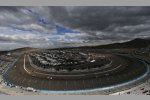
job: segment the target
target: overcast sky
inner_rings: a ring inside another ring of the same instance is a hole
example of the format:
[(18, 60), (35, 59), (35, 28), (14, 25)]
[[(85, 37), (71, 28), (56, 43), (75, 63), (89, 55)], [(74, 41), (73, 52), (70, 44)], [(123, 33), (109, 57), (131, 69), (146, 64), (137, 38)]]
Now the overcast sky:
[(150, 38), (150, 7), (93, 7), (62, 7), (57, 7), (0, 7), (0, 50), (5, 50), (12, 49), (20, 47), (29, 47), (52, 48), (72, 46), (97, 45), (108, 44), (108, 43), (121, 42), (129, 40), (136, 38)]

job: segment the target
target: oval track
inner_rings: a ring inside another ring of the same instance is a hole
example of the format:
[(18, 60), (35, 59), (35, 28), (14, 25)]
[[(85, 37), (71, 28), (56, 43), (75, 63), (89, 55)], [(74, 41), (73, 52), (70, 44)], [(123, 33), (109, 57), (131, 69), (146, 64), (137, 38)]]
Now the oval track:
[(145, 64), (137, 59), (129, 56), (121, 55), (112, 55), (109, 57), (112, 61), (112, 63), (108, 66), (107, 67), (105, 66), (93, 70), (93, 69), (88, 71), (66, 72), (49, 72), (40, 70), (33, 67), (30, 62), (27, 55), (23, 55), (17, 62), (15, 67), (10, 68), (4, 76), (4, 77), (9, 83), (25, 87), (32, 87), (36, 89), (45, 90), (79, 90), (90, 89), (107, 87), (112, 86), (118, 84), (120, 84), (134, 80), (141, 76), (145, 74), (148, 70)]

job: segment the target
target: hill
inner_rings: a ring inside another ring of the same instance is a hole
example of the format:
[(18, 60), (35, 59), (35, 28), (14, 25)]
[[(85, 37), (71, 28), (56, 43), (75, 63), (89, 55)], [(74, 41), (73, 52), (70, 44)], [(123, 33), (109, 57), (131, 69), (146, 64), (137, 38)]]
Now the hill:
[[(91, 49), (127, 49), (125, 48), (134, 49), (143, 48), (149, 46), (150, 44), (150, 39), (144, 39), (136, 38), (136, 39), (121, 43), (116, 43), (104, 45), (94, 46), (89, 46), (75, 47), (71, 48), (69, 49), (72, 49), (75, 48), (73, 49), (77, 48), (80, 49), (78, 48), (84, 49), (88, 49), (86, 48)], [(65, 48), (63, 48), (61, 49), (65, 49)], [(68, 49), (70, 48), (68, 48), (66, 48), (67, 49)]]
[(150, 39), (142, 39), (138, 38), (136, 39), (122, 43), (116, 43), (107, 45), (97, 46), (96, 47), (100, 48), (104, 48), (108, 49), (113, 48), (111, 49), (120, 48), (142, 48), (146, 47), (150, 45)]

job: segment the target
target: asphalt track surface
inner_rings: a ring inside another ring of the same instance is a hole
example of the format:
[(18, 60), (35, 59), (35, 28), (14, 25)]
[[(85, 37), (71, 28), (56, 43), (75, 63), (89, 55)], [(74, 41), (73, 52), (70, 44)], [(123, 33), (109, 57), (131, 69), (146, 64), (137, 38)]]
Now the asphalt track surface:
[(108, 66), (110, 67), (105, 67), (94, 70), (85, 71), (85, 72), (68, 73), (64, 73), (48, 72), (37, 69), (32, 66), (29, 60), (27, 55), (24, 55), (20, 57), (20, 58), (16, 63), (16, 67), (12, 67), (8, 70), (4, 76), (8, 83), (14, 84), (20, 86), (26, 87), (30, 87), (41, 90), (53, 90), (57, 91), (64, 90), (82, 90), (99, 88), (108, 87), (113, 85), (120, 84), (130, 81), (131, 81), (141, 76), (146, 73), (147, 69), (147, 68), (144, 63), (143, 63), (137, 59), (129, 56), (119, 55), (111, 55), (110, 58), (112, 61), (112, 63)]

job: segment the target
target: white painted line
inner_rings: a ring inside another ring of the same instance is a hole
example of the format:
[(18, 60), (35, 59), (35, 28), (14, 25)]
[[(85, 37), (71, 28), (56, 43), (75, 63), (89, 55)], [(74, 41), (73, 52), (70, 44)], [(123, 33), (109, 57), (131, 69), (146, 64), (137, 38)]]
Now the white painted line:
[(26, 69), (25, 64), (26, 54), (24, 57), (24, 70), (28, 73), (30, 74), (32, 72), (30, 72)]
[[(50, 75), (51, 77), (56, 76), (65, 76), (68, 77), (65, 75), (52, 75), (48, 74), (35, 71), (34, 72), (34, 73), (44, 75)], [(102, 73), (107, 72), (113, 71), (119, 68), (120, 66), (121, 68), (121, 63), (120, 65), (112, 69), (106, 71), (102, 71), (104, 72)], [(69, 75), (69, 77), (76, 76), (86, 76), (88, 74), (81, 74), (77, 75)], [(93, 73), (95, 74), (99, 74), (103, 72), (96, 72), (98, 73)], [(25, 68), (23, 68), (29, 73), (31, 72), (28, 72), (29, 71)]]

